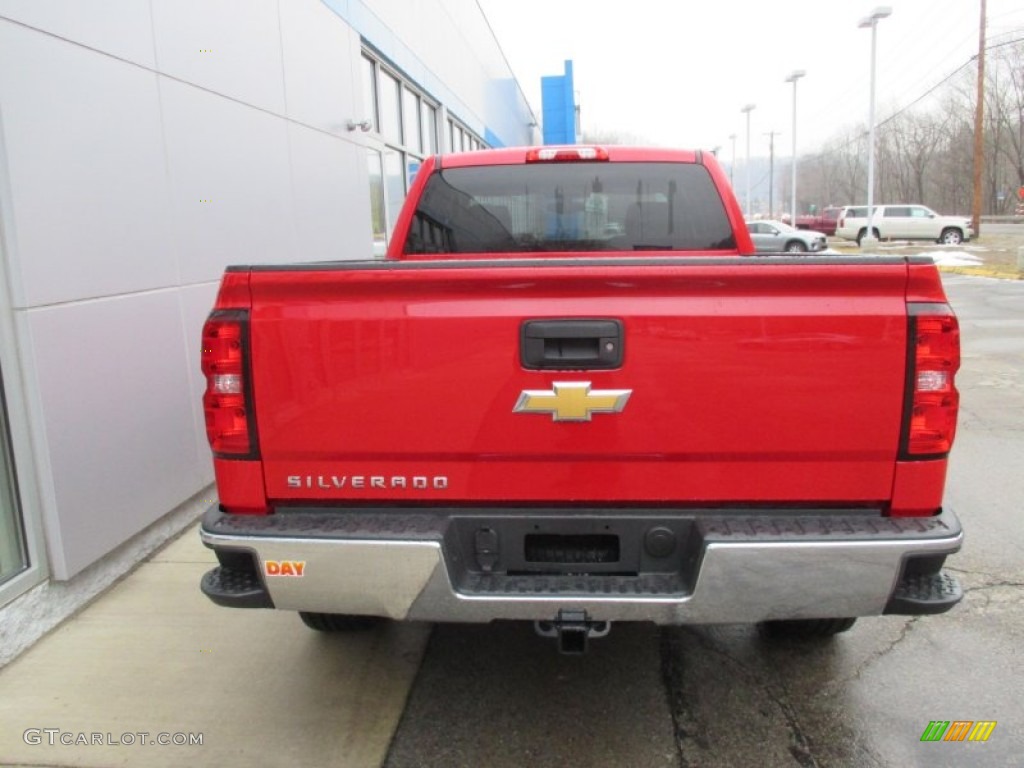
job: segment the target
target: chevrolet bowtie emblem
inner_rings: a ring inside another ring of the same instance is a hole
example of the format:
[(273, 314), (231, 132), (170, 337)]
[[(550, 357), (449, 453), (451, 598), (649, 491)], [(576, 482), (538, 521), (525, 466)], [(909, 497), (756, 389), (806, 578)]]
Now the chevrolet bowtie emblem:
[(632, 392), (628, 389), (610, 390), (591, 390), (591, 382), (555, 382), (552, 390), (523, 390), (512, 412), (519, 413), (550, 413), (553, 421), (590, 421), (592, 413), (617, 413), (623, 410)]

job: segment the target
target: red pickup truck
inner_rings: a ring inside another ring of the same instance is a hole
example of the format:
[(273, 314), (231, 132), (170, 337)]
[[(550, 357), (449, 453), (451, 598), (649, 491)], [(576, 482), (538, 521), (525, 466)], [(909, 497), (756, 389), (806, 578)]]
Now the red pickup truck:
[(794, 225), (799, 229), (817, 231), (829, 236), (835, 236), (839, 218), (843, 210), (843, 207), (825, 207), (820, 213), (798, 216)]
[(915, 257), (802, 257), (756, 254), (727, 180), (711, 154), (663, 149), (577, 147), (506, 149), (436, 157), (423, 162), (383, 260), (230, 267), (203, 332), (204, 404), (219, 497), (201, 524), (201, 537), (221, 563), (203, 577), (202, 591), (219, 605), (294, 610), (315, 630), (347, 630), (385, 619), (466, 622), (530, 620), (565, 652), (579, 652), (618, 619), (666, 624), (752, 622), (772, 632), (827, 636), (847, 629), (859, 615), (939, 613), (953, 607), (963, 592), (941, 565), (962, 543), (961, 525), (941, 499), (957, 415), (958, 326), (931, 259)]

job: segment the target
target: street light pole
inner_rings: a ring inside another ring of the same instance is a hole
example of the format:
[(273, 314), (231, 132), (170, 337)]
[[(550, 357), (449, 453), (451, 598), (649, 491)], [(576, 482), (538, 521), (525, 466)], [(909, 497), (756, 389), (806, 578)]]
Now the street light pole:
[(733, 174), (736, 157), (736, 140), (737, 136), (734, 132), (727, 137), (731, 140), (732, 148), (732, 155), (730, 167), (730, 186), (734, 188)]
[(861, 20), (858, 28), (871, 28), (871, 56), (870, 79), (869, 116), (868, 178), (867, 187), (867, 196), (868, 218), (866, 235), (861, 242), (861, 248), (871, 248), (876, 246), (878, 241), (874, 236), (873, 222), (874, 218), (873, 199), (874, 173), (875, 127), (875, 90), (876, 68), (876, 47), (877, 25), (878, 21), (891, 15), (891, 7), (880, 6), (874, 9), (870, 16)]
[(791, 171), (791, 226), (796, 226), (797, 214), (796, 192), (797, 180), (797, 135), (796, 131), (797, 113), (797, 81), (806, 75), (805, 70), (795, 70), (784, 80), (793, 84), (792, 113), (792, 148)]
[(769, 197), (768, 216), (773, 219), (775, 218), (774, 205), (774, 137), (782, 134), (776, 130), (763, 134), (769, 137), (770, 141), (769, 187)]
[(747, 104), (740, 111), (746, 114), (746, 165), (745, 169), (746, 181), (745, 210), (745, 214), (748, 218), (751, 214), (750, 207), (751, 186), (750, 167), (750, 112), (757, 107), (753, 104)]

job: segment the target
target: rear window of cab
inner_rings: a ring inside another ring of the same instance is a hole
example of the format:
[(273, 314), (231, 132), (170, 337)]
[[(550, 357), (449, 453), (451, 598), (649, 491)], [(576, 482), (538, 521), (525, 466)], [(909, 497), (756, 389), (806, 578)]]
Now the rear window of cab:
[(410, 254), (437, 254), (670, 250), (707, 251), (736, 249), (736, 242), (723, 202), (708, 171), (700, 164), (643, 162), (579, 163), (566, 163), (458, 167), (435, 171), (427, 182), (411, 223), (403, 252)]

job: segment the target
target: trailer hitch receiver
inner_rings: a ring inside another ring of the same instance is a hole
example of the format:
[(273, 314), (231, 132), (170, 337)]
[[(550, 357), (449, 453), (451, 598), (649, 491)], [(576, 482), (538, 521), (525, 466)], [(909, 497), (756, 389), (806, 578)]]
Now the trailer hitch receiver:
[(610, 630), (610, 622), (590, 620), (586, 611), (561, 609), (553, 621), (536, 621), (534, 624), (536, 633), (543, 637), (556, 639), (559, 652), (566, 655), (580, 655), (586, 652), (588, 639), (606, 636)]

